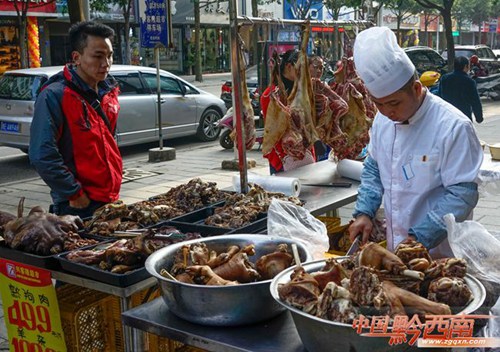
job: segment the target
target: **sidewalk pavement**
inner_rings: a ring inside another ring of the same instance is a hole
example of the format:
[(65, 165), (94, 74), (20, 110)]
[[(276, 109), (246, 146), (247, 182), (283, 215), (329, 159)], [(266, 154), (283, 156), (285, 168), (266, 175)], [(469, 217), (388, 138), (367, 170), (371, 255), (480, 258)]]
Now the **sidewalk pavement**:
[[(171, 188), (187, 182), (195, 177), (199, 177), (203, 180), (216, 182), (219, 188), (225, 188), (232, 187), (232, 176), (240, 173), (235, 171), (221, 170), (221, 161), (234, 159), (234, 151), (224, 150), (217, 141), (212, 143), (197, 144), (190, 148), (177, 153), (177, 159), (158, 163), (149, 163), (146, 155), (143, 160), (136, 159), (125, 163), (124, 167), (127, 171), (127, 179), (122, 183), (121, 198), (125, 203), (133, 203), (167, 191)], [(29, 180), (15, 181), (0, 186), (0, 209), (17, 215), (17, 207), (20, 197), (25, 197), (25, 213), (37, 204), (47, 210), (51, 202), (49, 194), (49, 189), (40, 178), (34, 178)], [(482, 124), (476, 125), (480, 139), (488, 143), (500, 143), (500, 103), (484, 100), (483, 105), (485, 120)], [(500, 197), (489, 196), (481, 199), (474, 212), (474, 219), (484, 225), (489, 231), (500, 232)], [(257, 166), (248, 171), (267, 175), (269, 172), (267, 160), (263, 158), (260, 150), (247, 151), (247, 158), (256, 160)], [(7, 336), (3, 318), (3, 309), (0, 309), (0, 351), (8, 350)], [(353, 204), (339, 209), (339, 213), (344, 223), (350, 220)], [(485, 159), (490, 157), (488, 147), (485, 151)], [(210, 75), (211, 80), (220, 79), (215, 75)]]

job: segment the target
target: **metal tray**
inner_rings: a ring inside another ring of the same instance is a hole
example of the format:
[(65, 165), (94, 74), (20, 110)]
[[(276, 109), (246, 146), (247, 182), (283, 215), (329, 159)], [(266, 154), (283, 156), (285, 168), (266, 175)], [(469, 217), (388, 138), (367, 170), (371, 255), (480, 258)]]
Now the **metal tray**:
[[(51, 270), (58, 269), (61, 267), (59, 262), (57, 256), (62, 254), (69, 253), (69, 251), (67, 251), (56, 254), (46, 256), (38, 255), (14, 249), (11, 248), (6, 245), (5, 241), (0, 241), (0, 257), (22, 263), (34, 266)], [(80, 234), (81, 237), (84, 238), (96, 239), (102, 243), (107, 242), (94, 236), (89, 236)], [(79, 249), (90, 248), (96, 245), (91, 245), (82, 247)]]
[(228, 233), (234, 234), (245, 233), (256, 233), (267, 228), (267, 213), (260, 213), (255, 221), (253, 222), (238, 228), (232, 228), (213, 226), (207, 225), (204, 223), (205, 219), (214, 214), (216, 206), (210, 206), (188, 214), (171, 219), (171, 222), (175, 224), (195, 224), (201, 228), (214, 229), (226, 229)]
[[(101, 269), (95, 266), (72, 262), (66, 258), (69, 252), (65, 252), (56, 256), (62, 269), (66, 271), (114, 286), (122, 287), (126, 287), (146, 279), (150, 276), (144, 266), (138, 268), (134, 270), (121, 274), (112, 273)], [(92, 249), (99, 245), (88, 247), (85, 249)]]

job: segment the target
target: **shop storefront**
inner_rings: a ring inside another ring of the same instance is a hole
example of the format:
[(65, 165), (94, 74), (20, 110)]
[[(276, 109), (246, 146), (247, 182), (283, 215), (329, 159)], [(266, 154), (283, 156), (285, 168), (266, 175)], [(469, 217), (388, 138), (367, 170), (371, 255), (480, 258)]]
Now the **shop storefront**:
[(0, 75), (6, 71), (15, 69), (20, 68), (19, 63), (19, 38), (17, 32), (16, 23), (15, 19), (0, 19)]
[[(40, 67), (44, 58), (45, 44), (43, 30), (45, 19), (56, 16), (56, 3), (45, 0), (40, 2), (37, 6), (30, 5), (27, 12), (26, 39), (25, 43), (21, 43), (21, 38), (18, 22), (18, 16), (15, 3), (8, 1), (0, 1), (0, 74), (6, 71), (21, 68), (21, 44), (26, 44), (27, 57), (29, 67)], [(19, 2), (17, 8), (21, 11), (23, 3)]]
[[(230, 70), (230, 60), (228, 2), (219, 4), (211, 4), (201, 7), (200, 12), (200, 42), (202, 66), (202, 72), (224, 72)], [(195, 25), (193, 7), (192, 3), (176, 1), (172, 9), (173, 39), (173, 48), (168, 50), (162, 61), (162, 68), (179, 73), (190, 74), (194, 72), (195, 56)], [(152, 61), (152, 53), (146, 56), (147, 61)]]

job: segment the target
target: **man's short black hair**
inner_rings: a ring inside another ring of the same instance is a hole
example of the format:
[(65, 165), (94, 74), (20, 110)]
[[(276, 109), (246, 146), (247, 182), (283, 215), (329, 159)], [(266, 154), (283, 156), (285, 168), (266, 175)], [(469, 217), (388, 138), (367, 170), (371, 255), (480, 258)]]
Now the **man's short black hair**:
[(114, 36), (115, 32), (112, 28), (106, 25), (92, 21), (86, 21), (82, 22), (79, 22), (72, 25), (69, 30), (69, 39), (71, 46), (71, 51), (79, 51), (77, 52), (82, 53), (87, 44), (87, 38), (89, 35), (104, 38), (109, 38), (111, 41)]
[(469, 65), (469, 61), (467, 57), (463, 56), (459, 56), (454, 59), (454, 70), (457, 71), (463, 71), (466, 66)]

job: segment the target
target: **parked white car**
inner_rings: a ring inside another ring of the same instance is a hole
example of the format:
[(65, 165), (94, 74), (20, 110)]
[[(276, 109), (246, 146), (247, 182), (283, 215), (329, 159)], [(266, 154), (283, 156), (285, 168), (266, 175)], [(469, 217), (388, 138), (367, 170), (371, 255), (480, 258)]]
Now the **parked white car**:
[[(166, 71), (160, 70), (162, 130), (164, 139), (192, 135), (196, 135), (201, 141), (212, 141), (218, 138), (220, 130), (216, 122), (226, 113), (226, 107), (222, 100), (210, 93), (204, 91)], [(159, 132), (157, 118), (157, 80), (155, 68), (126, 65), (112, 65), (110, 73), (119, 83), (121, 92), (119, 98), (121, 108), (117, 128), (117, 139), (119, 146), (124, 146), (157, 141)], [(0, 79), (0, 144), (27, 151), (29, 147), (30, 129), (36, 97), (44, 83), (52, 76), (62, 70), (61, 66), (7, 71)]]

